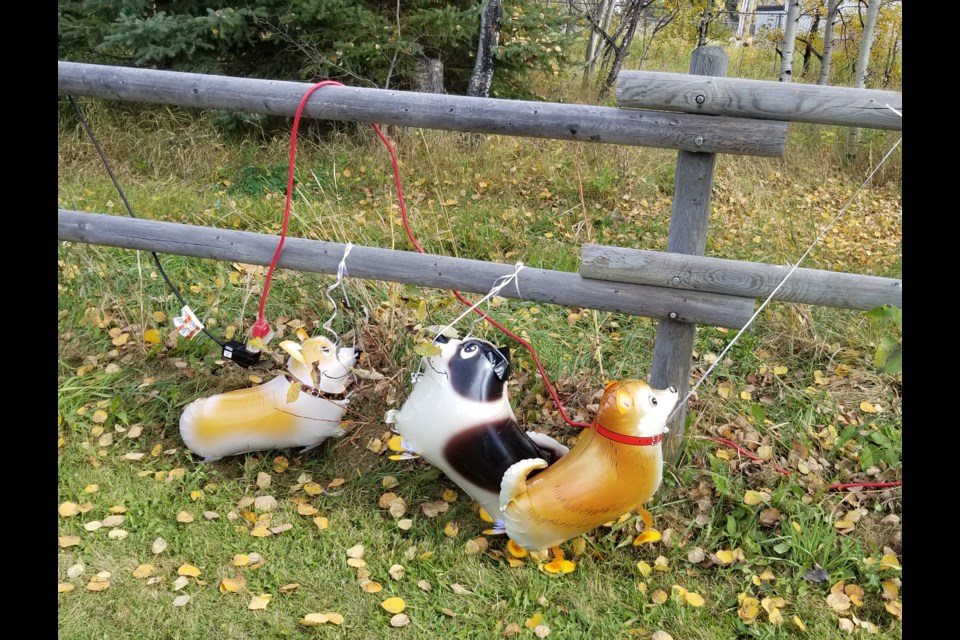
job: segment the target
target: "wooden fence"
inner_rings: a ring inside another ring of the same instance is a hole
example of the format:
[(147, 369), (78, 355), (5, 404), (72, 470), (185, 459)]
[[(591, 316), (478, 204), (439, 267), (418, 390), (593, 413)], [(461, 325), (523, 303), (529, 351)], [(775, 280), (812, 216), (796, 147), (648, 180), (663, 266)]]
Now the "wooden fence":
[[(902, 106), (900, 93), (726, 78), (727, 56), (719, 47), (699, 47), (692, 56), (691, 75), (641, 72), (621, 72), (617, 92), (620, 108), (480, 98), (348, 87), (329, 87), (311, 97), (303, 115), (307, 117), (471, 132), (678, 149), (667, 253), (585, 244), (580, 273), (526, 268), (522, 278), (524, 299), (651, 317), (659, 320), (650, 380), (655, 387), (676, 386), (683, 397), (689, 387), (696, 324), (741, 328), (752, 314), (757, 298), (769, 295), (786, 273), (787, 267), (704, 257), (716, 153), (768, 156), (783, 156), (788, 121), (900, 130)], [(292, 115), (309, 84), (117, 67), (58, 61), (58, 93), (203, 108), (232, 109), (278, 115)], [(277, 236), (58, 209), (58, 239), (253, 264), (269, 264), (278, 240)], [(498, 277), (514, 272), (513, 266), (435, 255), (356, 246), (350, 276), (485, 294)], [(801, 268), (780, 291), (775, 299), (862, 310), (885, 304), (903, 305), (901, 280)], [(334, 274), (345, 247), (335, 243), (289, 238), (278, 267)], [(666, 443), (668, 457), (676, 456), (685, 414), (679, 411)]]

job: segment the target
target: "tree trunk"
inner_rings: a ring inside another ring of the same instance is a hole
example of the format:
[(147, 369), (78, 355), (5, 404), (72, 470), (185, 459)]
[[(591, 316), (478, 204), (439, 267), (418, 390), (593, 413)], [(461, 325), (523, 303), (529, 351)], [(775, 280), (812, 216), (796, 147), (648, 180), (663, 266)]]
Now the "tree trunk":
[(479, 38), (476, 61), (468, 86), (467, 95), (475, 97), (489, 97), (494, 71), (494, 59), (499, 40), (502, 8), (502, 0), (486, 0), (481, 10)]
[(756, 7), (756, 0), (741, 0), (740, 10), (736, 34), (737, 42), (744, 46), (753, 39), (751, 31), (754, 20), (754, 14)]
[(825, 29), (823, 54), (821, 58), (821, 70), (817, 82), (818, 85), (828, 85), (833, 50), (835, 45), (834, 30), (834, 26), (837, 20), (841, 0), (829, 0), (828, 5)]
[(616, 4), (615, 0), (602, 0), (594, 6), (594, 11), (589, 12), (591, 23), (591, 28), (586, 50), (583, 83), (585, 87), (589, 85), (589, 80), (599, 57), (599, 51), (604, 34), (609, 34), (609, 27)]
[(788, 0), (786, 22), (781, 52), (782, 59), (779, 80), (781, 82), (791, 82), (792, 78), (792, 70), (795, 45), (800, 15), (800, 0)]
[(712, 5), (708, 2), (701, 13), (700, 20), (698, 24), (698, 38), (697, 47), (706, 46), (708, 40), (707, 36), (709, 25), (712, 20), (712, 14), (710, 10)]
[(445, 93), (443, 78), (443, 64), (440, 59), (421, 57), (417, 61), (416, 91), (426, 93), (435, 93), (440, 94)]
[(806, 77), (808, 72), (811, 59), (814, 55), (818, 55), (813, 46), (814, 40), (819, 30), (821, 20), (820, 7), (818, 4), (814, 9), (814, 14), (810, 29), (808, 33), (803, 56), (802, 77)]
[[(866, 17), (864, 24), (861, 43), (856, 67), (855, 88), (864, 88), (868, 71), (870, 56), (878, 14), (880, 8), (881, 0), (869, 0)], [(861, 128), (850, 128), (847, 143), (847, 156), (855, 155), (857, 145), (860, 141)]]
[(598, 96), (600, 101), (605, 100), (616, 81), (620, 70), (629, 50), (630, 45), (634, 36), (643, 10), (649, 3), (642, 0), (632, 0), (624, 12), (623, 19), (629, 19), (620, 44), (617, 49), (610, 71)]

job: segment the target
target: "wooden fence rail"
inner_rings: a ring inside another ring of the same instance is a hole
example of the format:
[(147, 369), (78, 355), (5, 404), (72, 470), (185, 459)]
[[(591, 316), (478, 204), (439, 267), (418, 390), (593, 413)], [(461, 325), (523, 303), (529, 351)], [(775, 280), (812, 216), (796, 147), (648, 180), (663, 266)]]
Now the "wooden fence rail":
[[(710, 152), (780, 157), (785, 152), (786, 124), (740, 118), (727, 118), (583, 105), (482, 98), (388, 90), (331, 86), (314, 93), (303, 114), (311, 118), (397, 125), (459, 131), (620, 144)], [(190, 107), (239, 110), (291, 117), (310, 84), (97, 65), (58, 61), (58, 94), (158, 103)]]
[[(683, 255), (589, 244), (584, 244), (580, 272), (582, 277), (744, 296), (766, 298), (778, 286), (791, 267), (706, 257)], [(885, 303), (902, 307), (902, 280), (896, 279), (804, 268), (798, 268), (775, 296), (775, 300), (868, 311)]]
[[(751, 314), (755, 303), (752, 298), (677, 290), (669, 288), (585, 279), (575, 273), (525, 267), (519, 277), (520, 297), (512, 286), (502, 290), (501, 296), (568, 306), (596, 309), (657, 318), (674, 318), (683, 322), (704, 324), (735, 328), (742, 326)], [(279, 236), (60, 209), (58, 213), (58, 239), (94, 244), (269, 266), (277, 245)], [(354, 246), (347, 261), (348, 276), (486, 294), (496, 279), (514, 271), (514, 266), (460, 258), (404, 251)], [(288, 237), (277, 267), (301, 271), (335, 274), (345, 248), (342, 244)]]
[(617, 102), (620, 106), (667, 110), (794, 122), (801, 122), (895, 130), (902, 130), (902, 119), (885, 105), (902, 112), (902, 94), (898, 92), (732, 78), (721, 78), (699, 75), (636, 71), (622, 71), (618, 77)]

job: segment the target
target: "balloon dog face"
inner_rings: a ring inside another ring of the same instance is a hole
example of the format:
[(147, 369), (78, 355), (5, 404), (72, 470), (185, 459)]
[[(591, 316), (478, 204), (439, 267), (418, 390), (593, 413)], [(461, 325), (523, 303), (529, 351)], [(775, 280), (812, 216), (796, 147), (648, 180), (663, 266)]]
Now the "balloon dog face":
[(356, 363), (358, 353), (354, 347), (338, 349), (328, 338), (320, 336), (309, 338), (300, 343), (288, 340), (284, 341), (279, 345), (291, 356), (287, 364), (288, 370), (304, 384), (318, 388), (327, 393), (339, 394), (345, 392), (347, 386), (352, 380), (350, 370)]
[(499, 400), (503, 395), (505, 386), (510, 374), (509, 350), (505, 347), (499, 348), (486, 341), (478, 339), (458, 340), (441, 337), (434, 341), (434, 345), (440, 347), (441, 353), (426, 359), (426, 366), (423, 372), (426, 377), (437, 378), (445, 375), (450, 388), (463, 399), (478, 402), (489, 402)]
[(663, 390), (652, 389), (644, 380), (629, 380), (610, 383), (605, 390), (598, 412), (598, 422), (607, 429), (626, 436), (653, 437), (663, 432), (666, 422), (678, 399), (678, 391), (673, 387)]

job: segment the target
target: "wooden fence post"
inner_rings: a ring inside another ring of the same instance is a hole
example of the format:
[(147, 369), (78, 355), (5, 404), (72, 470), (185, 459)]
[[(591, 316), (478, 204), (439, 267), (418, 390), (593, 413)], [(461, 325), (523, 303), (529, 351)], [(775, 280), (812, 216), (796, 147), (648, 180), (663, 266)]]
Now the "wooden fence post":
[[(672, 208), (667, 252), (697, 255), (704, 255), (716, 154), (679, 151), (675, 174), (675, 191)], [(672, 320), (659, 320), (653, 356), (651, 374), (651, 385), (655, 388), (677, 387), (682, 401), (689, 389), (692, 354), (696, 329), (696, 325)], [(693, 53), (690, 68), (690, 74), (713, 76), (726, 76), (728, 58), (722, 48), (714, 46), (700, 46)], [(675, 462), (680, 452), (687, 408), (683, 405), (668, 426), (670, 431), (664, 443), (664, 455), (667, 462)]]

